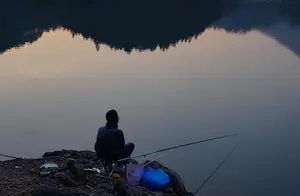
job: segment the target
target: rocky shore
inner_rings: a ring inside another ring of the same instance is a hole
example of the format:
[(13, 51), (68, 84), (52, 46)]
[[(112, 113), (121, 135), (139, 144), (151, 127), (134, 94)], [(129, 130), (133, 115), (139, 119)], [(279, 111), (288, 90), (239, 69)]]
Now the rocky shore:
[[(169, 175), (171, 182), (169, 186), (162, 191), (156, 192), (147, 189), (141, 186), (132, 186), (128, 185), (125, 179), (121, 178), (115, 179), (98, 176), (93, 173), (85, 171), (86, 168), (101, 168), (103, 165), (102, 161), (97, 158), (95, 153), (90, 151), (84, 151), (62, 150), (63, 151), (46, 152), (41, 159), (14, 159), (7, 161), (0, 162), (0, 196), (70, 196), (74, 195), (81, 196), (90, 196), (94, 195), (103, 196), (115, 195), (122, 196), (124, 195), (149, 196), (153, 195), (158, 196), (167, 196), (171, 195), (178, 196), (190, 195), (192, 194), (187, 192), (184, 185), (181, 180), (180, 176), (172, 170), (164, 166), (158, 162), (151, 163), (150, 166), (154, 168), (160, 168)], [(58, 167), (56, 171), (48, 175), (41, 175), (40, 168), (44, 163), (56, 163)]]

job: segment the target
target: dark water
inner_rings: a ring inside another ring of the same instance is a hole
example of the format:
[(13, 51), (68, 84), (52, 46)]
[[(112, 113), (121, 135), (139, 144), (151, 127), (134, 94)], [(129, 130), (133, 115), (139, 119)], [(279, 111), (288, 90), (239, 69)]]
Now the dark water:
[(247, 4), (243, 5), (225, 4), (217, 1), (209, 3), (170, 1), (141, 4), (136, 1), (116, 4), (93, 1), (83, 3), (83, 1), (44, 2), (28, 1), (4, 3), (0, 8), (1, 24), (0, 39), (0, 70), (0, 152), (17, 156), (40, 157), (44, 152), (59, 149), (93, 149), (97, 128), (104, 123), (104, 113), (113, 107), (119, 111), (121, 119), (121, 127), (124, 131), (127, 140), (135, 142), (137, 147), (135, 154), (209, 137), (239, 132), (243, 136), (214, 142), (178, 150), (161, 160), (181, 174), (189, 190), (193, 192), (234, 146), (238, 149), (218, 172), (206, 185), (200, 193), (207, 195), (251, 196), (256, 195), (300, 195), (299, 121), (300, 107), (300, 28), (299, 5), (275, 4)]

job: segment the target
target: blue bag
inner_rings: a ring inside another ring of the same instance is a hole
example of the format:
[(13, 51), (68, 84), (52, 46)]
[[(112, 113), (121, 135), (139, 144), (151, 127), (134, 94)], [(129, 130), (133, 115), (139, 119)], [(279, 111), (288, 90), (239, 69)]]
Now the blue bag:
[(156, 170), (148, 166), (144, 168), (144, 172), (141, 180), (141, 184), (147, 188), (148, 188), (155, 191), (160, 191), (169, 185), (170, 181), (170, 179), (169, 177), (163, 170), (159, 169)]

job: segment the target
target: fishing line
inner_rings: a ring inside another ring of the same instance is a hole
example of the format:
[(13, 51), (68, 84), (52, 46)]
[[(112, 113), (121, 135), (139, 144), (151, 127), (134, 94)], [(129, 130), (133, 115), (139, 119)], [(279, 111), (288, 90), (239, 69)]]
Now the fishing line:
[(153, 162), (165, 157), (166, 156), (170, 154), (175, 151), (174, 149), (162, 155), (151, 160), (145, 164), (143, 165), (146, 166)]
[(216, 168), (205, 180), (200, 186), (194, 193), (193, 195), (195, 196), (204, 186), (209, 180), (225, 162), (230, 156), (234, 151), (235, 149), (234, 147), (233, 149), (224, 159)]

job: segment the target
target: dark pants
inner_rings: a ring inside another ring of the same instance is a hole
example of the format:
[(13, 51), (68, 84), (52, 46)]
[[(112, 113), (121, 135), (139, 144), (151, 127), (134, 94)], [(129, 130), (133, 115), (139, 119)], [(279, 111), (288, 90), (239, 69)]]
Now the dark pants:
[[(120, 159), (130, 158), (133, 152), (135, 147), (134, 143), (127, 143), (129, 144), (125, 144), (123, 153), (122, 154), (120, 157)], [(123, 165), (124, 165), (129, 161), (123, 161), (121, 162), (119, 163)]]
[[(98, 158), (104, 160), (107, 164), (111, 164), (118, 161), (120, 159), (122, 159), (129, 158), (133, 152), (135, 147), (136, 146), (132, 143), (125, 144), (125, 145), (121, 153), (116, 153), (115, 151), (111, 151), (105, 148), (101, 148), (100, 143), (99, 145), (98, 140), (95, 144), (95, 149)], [(127, 160), (123, 162), (120, 164), (124, 165), (128, 162)]]

